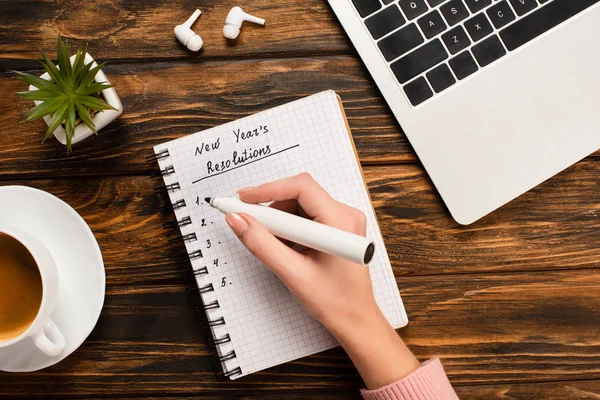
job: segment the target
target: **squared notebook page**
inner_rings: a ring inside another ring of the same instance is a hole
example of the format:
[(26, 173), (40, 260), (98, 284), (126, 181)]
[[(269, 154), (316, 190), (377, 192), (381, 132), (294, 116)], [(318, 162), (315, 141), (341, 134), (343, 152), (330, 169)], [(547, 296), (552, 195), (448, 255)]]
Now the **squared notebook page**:
[(307, 172), (337, 200), (363, 211), (367, 217), (367, 236), (376, 242), (376, 253), (369, 267), (377, 303), (390, 323), (396, 328), (406, 325), (407, 319), (390, 263), (337, 96), (334, 91), (327, 91), (220, 126), (159, 145), (154, 148), (156, 155), (168, 148), (169, 156), (158, 161), (162, 171), (172, 166), (175, 172), (164, 176), (166, 186), (179, 182), (179, 187), (169, 192), (172, 203), (184, 199), (187, 206), (174, 210), (178, 221), (191, 216), (191, 223), (181, 227), (182, 236), (191, 235), (185, 244), (189, 253), (201, 251), (203, 257), (191, 259), (194, 270), (204, 272), (196, 276), (204, 306), (211, 305), (206, 312), (215, 339), (223, 339), (224, 343), (217, 347), (225, 371), (241, 370), (232, 379), (325, 350), (339, 345), (326, 329), (303, 309), (276, 276), (246, 250), (227, 225), (222, 214), (204, 202), (205, 197), (235, 196), (237, 189), (253, 186)]

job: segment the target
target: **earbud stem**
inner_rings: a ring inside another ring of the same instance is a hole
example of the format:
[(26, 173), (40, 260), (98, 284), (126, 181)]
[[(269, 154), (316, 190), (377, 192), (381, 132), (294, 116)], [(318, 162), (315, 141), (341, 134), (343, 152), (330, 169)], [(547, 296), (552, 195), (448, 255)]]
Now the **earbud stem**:
[(244, 12), (244, 20), (246, 21), (255, 23), (260, 25), (264, 25), (265, 24), (265, 20), (251, 15)]
[(201, 12), (198, 8), (192, 15), (183, 25), (188, 28), (192, 28), (191, 27), (196, 20), (198, 19), (201, 14)]

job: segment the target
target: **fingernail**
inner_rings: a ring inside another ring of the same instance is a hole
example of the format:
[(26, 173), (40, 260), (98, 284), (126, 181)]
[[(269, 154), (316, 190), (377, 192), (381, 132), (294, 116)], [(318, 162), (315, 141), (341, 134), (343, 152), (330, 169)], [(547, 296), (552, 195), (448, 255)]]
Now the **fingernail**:
[(248, 188), (243, 188), (237, 191), (237, 194), (240, 195), (248, 192), (254, 189), (254, 187), (246, 187)]
[(246, 229), (248, 229), (249, 225), (239, 214), (235, 213), (228, 213), (226, 216), (226, 221), (235, 234), (239, 237), (241, 237)]

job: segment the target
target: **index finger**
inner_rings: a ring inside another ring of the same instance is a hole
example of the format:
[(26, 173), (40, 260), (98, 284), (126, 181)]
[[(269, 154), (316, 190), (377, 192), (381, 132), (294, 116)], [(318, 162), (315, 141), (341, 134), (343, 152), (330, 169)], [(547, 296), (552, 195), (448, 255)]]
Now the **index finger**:
[(244, 189), (238, 191), (241, 200), (250, 203), (261, 203), (273, 201), (297, 200), (298, 204), (306, 213), (309, 217), (314, 218), (322, 217), (331, 212), (338, 204), (314, 179), (309, 173), (303, 173), (296, 176), (264, 184), (257, 187)]

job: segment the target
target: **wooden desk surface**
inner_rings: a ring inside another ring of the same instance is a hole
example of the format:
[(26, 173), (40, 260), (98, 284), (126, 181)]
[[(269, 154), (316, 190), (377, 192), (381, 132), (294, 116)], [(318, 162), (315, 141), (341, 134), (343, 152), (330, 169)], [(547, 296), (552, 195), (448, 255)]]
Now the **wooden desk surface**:
[[(203, 342), (208, 336), (183, 289), (192, 284), (188, 264), (176, 260), (185, 253), (183, 244), (168, 244), (177, 233), (163, 231), (162, 224), (173, 219), (172, 213), (159, 211), (168, 202), (151, 191), (159, 180), (148, 177), (157, 167), (143, 162), (153, 145), (245, 116), (326, 89), (335, 89), (342, 97), (411, 323), (399, 332), (422, 361), (438, 354), (462, 399), (598, 399), (600, 391), (600, 153), (591, 156), (475, 224), (465, 227), (455, 224), (327, 4), (322, 0), (256, 0), (239, 4), (267, 20), (267, 28), (245, 27), (236, 46), (228, 45), (220, 32), (225, 16), (235, 1), (96, 0), (0, 0), (0, 185), (28, 185), (49, 191), (72, 205), (90, 225), (103, 251), (107, 276), (106, 306), (94, 331), (78, 351), (57, 366), (32, 374), (0, 374), (0, 398), (132, 397), (344, 399), (357, 397), (362, 382), (342, 350), (336, 349), (257, 373), (234, 382), (216, 380), (209, 358), (214, 349)], [(40, 71), (38, 47), (53, 54), (58, 31), (74, 43), (89, 42), (89, 51), (96, 59), (110, 62), (104, 70), (115, 85), (126, 109), (119, 120), (77, 147), (71, 157), (57, 141), (41, 144), (44, 122), (17, 123), (29, 106), (10, 94), (25, 88), (9, 70)], [(202, 54), (187, 53), (175, 40), (171, 29), (186, 19), (197, 6), (204, 11), (195, 28), (206, 41)]]

